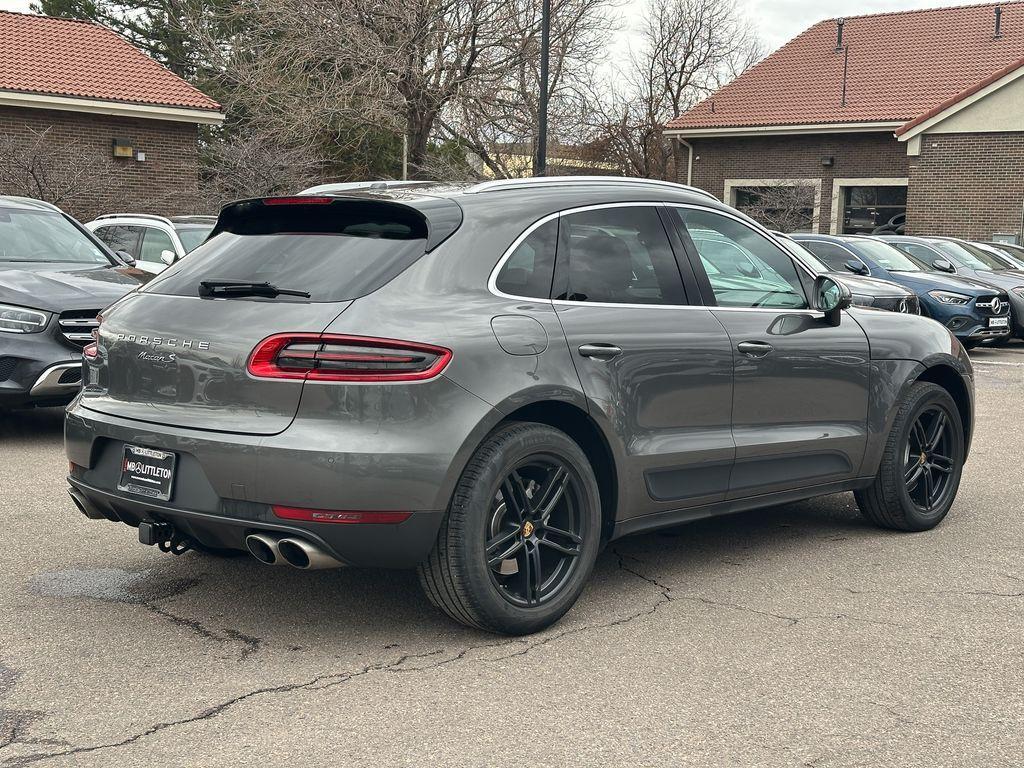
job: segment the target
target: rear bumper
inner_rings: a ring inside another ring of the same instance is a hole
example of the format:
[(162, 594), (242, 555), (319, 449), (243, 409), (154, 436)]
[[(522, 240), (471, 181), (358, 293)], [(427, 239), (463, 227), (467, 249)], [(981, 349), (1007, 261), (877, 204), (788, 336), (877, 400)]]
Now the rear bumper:
[(409, 519), (400, 524), (339, 524), (295, 523), (276, 518), (269, 505), (239, 502), (225, 504), (220, 514), (200, 512), (134, 498), (92, 487), (73, 477), (68, 477), (69, 484), (90, 502), (91, 506), (109, 520), (135, 527), (142, 521), (169, 523), (178, 533), (207, 547), (223, 549), (245, 550), (245, 536), (259, 532), (303, 538), (316, 544), (346, 565), (361, 567), (407, 568), (415, 566), (427, 556), (432, 548), (443, 513), (439, 511), (413, 513)]
[[(206, 546), (243, 549), (246, 534), (261, 531), (301, 535), (320, 544), (341, 561), (354, 565), (405, 567), (420, 563), (432, 548), (441, 518), (466, 459), (492, 419), (493, 408), (442, 377), (414, 388), (350, 387), (337, 404), (314, 409), (319, 418), (298, 416), (289, 428), (275, 436), (225, 433), (154, 424), (92, 411), (77, 401), (66, 411), (65, 446), (72, 468), (70, 483), (110, 519), (136, 526), (142, 519), (168, 522)], [(170, 502), (156, 502), (117, 490), (125, 443), (174, 452), (178, 456)], [(400, 524), (335, 523), (286, 520), (275, 517), (272, 505), (320, 510), (410, 512), (412, 517)]]

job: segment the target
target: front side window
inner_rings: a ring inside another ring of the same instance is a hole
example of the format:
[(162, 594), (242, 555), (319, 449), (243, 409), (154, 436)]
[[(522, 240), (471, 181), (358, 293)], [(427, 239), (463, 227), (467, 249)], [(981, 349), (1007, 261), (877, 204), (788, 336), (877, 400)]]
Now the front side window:
[(808, 306), (797, 268), (790, 257), (765, 237), (735, 219), (699, 209), (673, 208), (694, 245), (719, 306), (802, 309)]
[(545, 299), (549, 298), (553, 273), (558, 230), (557, 218), (538, 226), (518, 245), (499, 271), (495, 281), (495, 288), (503, 293), (519, 297), (528, 297)]
[(38, 262), (111, 265), (111, 261), (99, 246), (62, 214), (57, 212), (0, 208), (0, 262)]
[(169, 235), (159, 229), (152, 227), (146, 227), (142, 245), (138, 259), (144, 262), (161, 265), (164, 265), (160, 258), (162, 252), (166, 250), (174, 254), (175, 250), (174, 245)]
[(560, 273), (564, 272), (565, 284), (557, 297), (571, 301), (627, 304), (678, 305), (685, 304), (685, 296), (681, 278), (669, 241), (656, 208), (652, 206), (604, 208), (568, 214), (561, 218), (558, 254)]
[(134, 226), (107, 225), (97, 228), (93, 233), (113, 250), (126, 252), (135, 258), (139, 257), (142, 227)]

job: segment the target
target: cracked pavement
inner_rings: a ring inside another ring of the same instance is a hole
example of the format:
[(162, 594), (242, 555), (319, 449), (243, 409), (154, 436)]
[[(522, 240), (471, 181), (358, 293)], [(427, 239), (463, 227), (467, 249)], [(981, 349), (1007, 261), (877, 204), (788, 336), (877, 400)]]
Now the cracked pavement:
[(482, 634), (451, 623), (427, 604), (412, 573), (351, 570), (304, 572), (262, 566), (247, 557), (219, 558), (190, 553), (178, 558), (138, 544), (129, 528), (84, 519), (65, 496), (60, 411), (23, 412), (0, 418), (0, 766), (228, 766), (287, 761), (316, 765), (508, 765), (623, 764), (717, 766), (1017, 766), (1024, 760), (1024, 537), (1018, 519), (1024, 480), (1024, 343), (976, 353), (979, 425), (958, 501), (940, 529), (915, 536), (879, 531), (861, 522), (847, 493), (616, 541), (603, 553), (581, 603), (560, 623), (542, 634), (514, 639)]

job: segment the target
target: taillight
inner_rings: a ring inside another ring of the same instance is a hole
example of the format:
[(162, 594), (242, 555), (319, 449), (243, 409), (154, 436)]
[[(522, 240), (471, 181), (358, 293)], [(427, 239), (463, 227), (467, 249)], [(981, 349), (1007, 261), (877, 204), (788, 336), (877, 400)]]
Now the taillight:
[(437, 377), (452, 358), (452, 352), (445, 348), (421, 343), (379, 338), (336, 335), (295, 333), (274, 335), (260, 342), (250, 355), (247, 366), (250, 375), (261, 378), (321, 381), (378, 382), (421, 381)]
[(316, 522), (358, 524), (395, 524), (403, 522), (412, 516), (410, 512), (385, 511), (342, 511), (311, 509), (272, 505), (272, 509), (276, 517), (284, 519)]

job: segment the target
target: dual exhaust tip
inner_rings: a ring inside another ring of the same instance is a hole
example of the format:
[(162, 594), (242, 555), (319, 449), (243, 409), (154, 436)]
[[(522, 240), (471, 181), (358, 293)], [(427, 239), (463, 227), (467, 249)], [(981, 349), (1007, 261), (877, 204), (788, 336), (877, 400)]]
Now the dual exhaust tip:
[(269, 534), (257, 533), (248, 535), (245, 540), (247, 549), (254, 558), (267, 565), (288, 565), (303, 570), (313, 570), (342, 567), (342, 563), (319, 547), (305, 540), (291, 537), (279, 538)]

